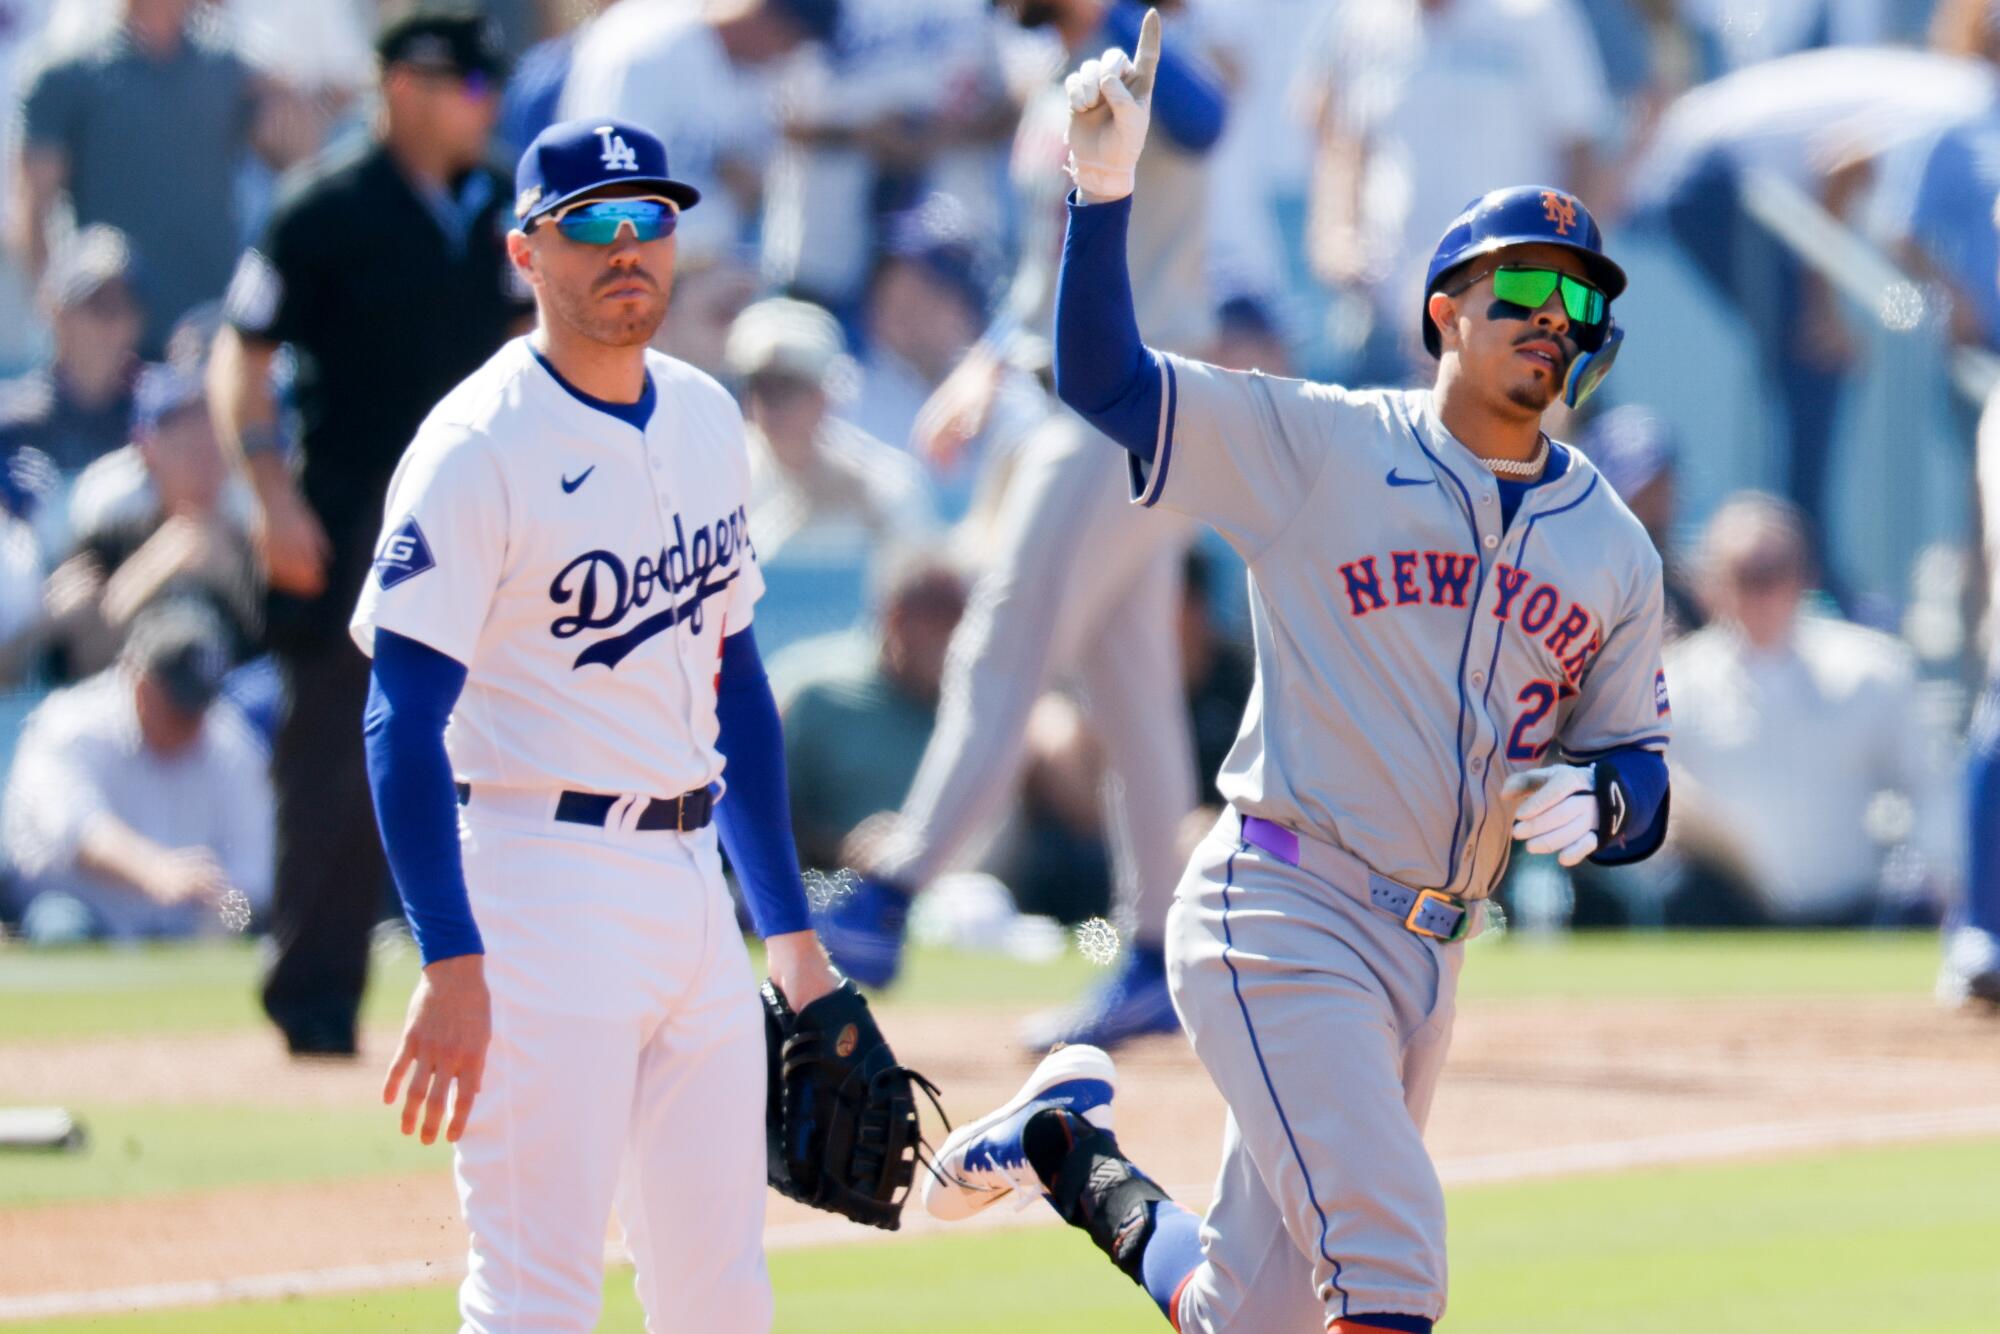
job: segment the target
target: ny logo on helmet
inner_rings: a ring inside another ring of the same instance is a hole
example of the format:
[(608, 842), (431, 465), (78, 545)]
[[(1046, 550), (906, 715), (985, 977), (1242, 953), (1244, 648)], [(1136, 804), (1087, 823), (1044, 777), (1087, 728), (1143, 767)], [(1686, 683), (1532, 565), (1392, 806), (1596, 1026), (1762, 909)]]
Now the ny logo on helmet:
[(1556, 191), (1542, 191), (1541, 195), (1546, 218), (1555, 224), (1559, 235), (1567, 236), (1577, 220), (1577, 204), (1575, 200)]
[(622, 135), (616, 134), (611, 126), (599, 126), (595, 131), (602, 141), (602, 161), (607, 170), (638, 171), (636, 152), (628, 146)]

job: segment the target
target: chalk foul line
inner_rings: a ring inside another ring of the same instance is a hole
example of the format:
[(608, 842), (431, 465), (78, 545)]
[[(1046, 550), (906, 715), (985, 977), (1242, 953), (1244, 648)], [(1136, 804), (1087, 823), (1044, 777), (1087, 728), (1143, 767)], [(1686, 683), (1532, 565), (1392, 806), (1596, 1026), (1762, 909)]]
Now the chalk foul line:
[[(1452, 1158), (1437, 1163), (1446, 1186), (1486, 1185), (1789, 1153), (2000, 1135), (2000, 1105), (1766, 1123)], [(107, 1290), (0, 1297), (0, 1322), (279, 1300), (417, 1286), (455, 1280), (464, 1275), (463, 1258), (450, 1261), (408, 1261), (132, 1286)], [(882, 1240), (882, 1233), (834, 1218), (775, 1225), (766, 1232), (767, 1248), (781, 1250)], [(951, 1230), (1055, 1223), (1053, 1216), (1042, 1207), (1019, 1212), (1002, 1204)], [(902, 1234), (922, 1237), (946, 1229), (913, 1205)], [(1211, 1185), (1176, 1187), (1174, 1196), (1192, 1204), (1207, 1200)], [(607, 1259), (628, 1258), (614, 1246)]]

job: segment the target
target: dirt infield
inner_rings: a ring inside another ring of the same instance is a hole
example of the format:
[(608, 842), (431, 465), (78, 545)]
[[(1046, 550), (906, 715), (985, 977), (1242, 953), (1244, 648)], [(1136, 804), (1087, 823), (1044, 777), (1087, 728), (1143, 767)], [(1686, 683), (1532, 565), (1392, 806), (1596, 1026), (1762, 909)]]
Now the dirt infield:
[[(1616, 1165), (1622, 1146), (1673, 1136), (1682, 1159), (1854, 1142), (1868, 1126), (1891, 1125), (1905, 1138), (2000, 1122), (2000, 1022), (1940, 1012), (1920, 999), (1484, 1003), (1465, 1009), (1428, 1137), (1449, 1181), (1508, 1176), (1521, 1152), (1600, 1147), (1605, 1153), (1546, 1158), (1540, 1171)], [(433, 1264), (441, 1278), (461, 1267), (464, 1241), (448, 1170), (319, 1186), (261, 1185), (134, 1200), (0, 1209), (0, 1298), (370, 1265)], [(0, 1045), (8, 1098), (31, 1102), (164, 1102), (296, 1107), (375, 1106), (381, 1065), (372, 1057), (353, 1067), (292, 1065), (263, 1033), (240, 1036)], [(1156, 1175), (1198, 1204), (1214, 1171), (1224, 1109), (1184, 1042), (1177, 1038), (1140, 1043), (1121, 1056), (1120, 1139)], [(925, 1012), (884, 1005), (883, 1022), (904, 1057), (942, 1084), (953, 1117), (977, 1114), (1011, 1093), (1032, 1063), (1004, 1045), (1020, 1015), (1006, 1010)], [(773, 1198), (773, 1243), (877, 1237)], [(394, 1034), (377, 1032), (368, 1050), (386, 1056)]]

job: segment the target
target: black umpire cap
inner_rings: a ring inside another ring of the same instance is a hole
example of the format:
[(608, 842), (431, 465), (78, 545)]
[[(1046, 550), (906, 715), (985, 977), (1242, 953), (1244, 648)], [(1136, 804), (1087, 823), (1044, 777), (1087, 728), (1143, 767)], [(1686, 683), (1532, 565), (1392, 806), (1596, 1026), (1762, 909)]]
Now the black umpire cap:
[(419, 8), (388, 23), (377, 36), (376, 51), (382, 65), (405, 64), (432, 71), (462, 76), (479, 75), (495, 81), (504, 80), (510, 69), (496, 25), (476, 12), (460, 8)]

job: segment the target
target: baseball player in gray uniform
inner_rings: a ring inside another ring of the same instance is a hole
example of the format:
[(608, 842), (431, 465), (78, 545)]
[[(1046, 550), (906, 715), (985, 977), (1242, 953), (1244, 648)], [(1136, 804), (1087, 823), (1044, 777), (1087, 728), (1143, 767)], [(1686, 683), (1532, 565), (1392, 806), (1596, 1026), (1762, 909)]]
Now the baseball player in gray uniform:
[(1445, 1201), (1421, 1134), (1449, 1042), (1463, 942), (1518, 842), (1569, 864), (1637, 860), (1658, 847), (1667, 813), (1660, 562), (1641, 527), (1585, 459), (1541, 432), (1541, 416), (1559, 397), (1577, 403), (1600, 381), (1621, 339), (1608, 307), (1626, 284), (1583, 204), (1557, 189), (1517, 187), (1475, 199), (1446, 233), (1430, 266), (1420, 328), (1440, 367), (1432, 390), (1357, 390), (1225, 371), (1142, 345), (1123, 261), (1127, 217), (1137, 208), (1131, 166), (1145, 133), (1159, 31), (1150, 19), (1131, 59), (1113, 49), (1069, 79), (1072, 199), (1055, 326), (1057, 385), (1066, 401), (1130, 452), (1135, 500), (1209, 521), (1250, 565), (1258, 684), (1219, 783), (1230, 804), (1183, 874), (1169, 921), (1166, 952), (1173, 999), (1198, 1055), (1230, 1106), (1216, 1197), (1204, 1221), (1177, 1205), (1121, 1154), (1111, 1129), (1116, 1070), (1099, 1049), (1074, 1045), (1051, 1054), (1014, 1099), (948, 1139), (925, 1201), (936, 1216), (960, 1218), (1017, 1192), (1041, 1193), (1144, 1287), (1179, 1331), (1429, 1331), (1446, 1310)]
[[(885, 986), (896, 974), (909, 901), (964, 852), (1001, 804), (1018, 772), (1028, 712), (1054, 675), (1066, 672), (1080, 685), (1112, 774), (1107, 803), (1117, 899), (1129, 939), (1119, 968), (1075, 1008), (1031, 1022), (1023, 1038), (1036, 1051), (1062, 1040), (1105, 1045), (1177, 1027), (1165, 976), (1163, 933), (1178, 868), (1175, 831), (1198, 799), (1175, 627), (1183, 558), (1193, 525), (1132, 512), (1117, 455), (1084, 420), (1059, 409), (1021, 445), (1001, 504), (994, 553), (952, 643), (937, 724), (907, 799), (886, 833), (861, 861), (866, 880), (817, 919), (821, 935), (840, 970), (866, 985)], [(1223, 128), (1222, 98), (1200, 62), (1170, 55), (1159, 71), (1161, 130), (1134, 168), (1161, 207), (1133, 228), (1133, 264), (1145, 280), (1142, 309), (1150, 332), (1167, 347), (1191, 352), (1207, 344), (1215, 326), (1202, 275), (1206, 231), (1203, 156)], [(999, 365), (986, 350), (1010, 328), (1047, 328), (1052, 317), (1068, 110), (1059, 70), (1024, 110), (1013, 153), (1015, 182), (1027, 206), (1030, 231), (1001, 325), (946, 384), (976, 382)], [(1035, 0), (1011, 5), (1023, 25), (1052, 25), (1063, 37), (1073, 66), (1103, 41), (1135, 38), (1145, 10), (1129, 0)]]

